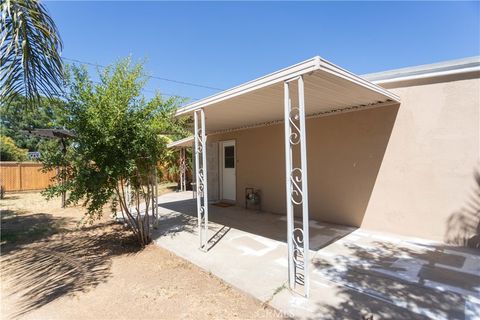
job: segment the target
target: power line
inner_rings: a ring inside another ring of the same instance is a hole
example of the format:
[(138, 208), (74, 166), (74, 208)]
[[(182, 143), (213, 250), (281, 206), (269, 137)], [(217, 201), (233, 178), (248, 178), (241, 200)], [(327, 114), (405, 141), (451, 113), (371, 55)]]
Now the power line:
[[(223, 91), (224, 89), (194, 83), (177, 80), (161, 77), (150, 75), (148, 75), (149, 78), (176, 83), (179, 84), (197, 87), (213, 90), (218, 91)], [(62, 57), (62, 59), (75, 62), (97, 67), (106, 68), (106, 66), (94, 63), (79, 60), (65, 57)]]
[[(188, 99), (193, 100), (200, 100), (197, 98), (189, 97), (185, 96), (181, 96), (177, 94), (169, 93), (162, 93), (160, 90), (160, 94), (164, 96), (175, 97)], [(143, 91), (153, 93), (153, 94), (157, 93), (156, 91), (147, 89), (142, 89)], [(95, 83), (100, 84), (101, 84), (100, 82), (91, 80)]]
[[(99, 64), (97, 64), (70, 58), (62, 57), (62, 59), (88, 65), (102, 68), (106, 68), (107, 67)], [(176, 97), (194, 100), (200, 100), (197, 98), (189, 97), (171, 93), (164, 93), (160, 92), (160, 94), (165, 96)], [(155, 95), (156, 91), (147, 89), (143, 89), (143, 91), (153, 93), (154, 93)], [(98, 84), (100, 84), (100, 82), (96, 81), (92, 81)], [(151, 78), (154, 76), (148, 76)], [(174, 81), (176, 80), (172, 80), (170, 81)]]
[[(165, 96), (182, 98), (187, 99), (193, 100), (191, 101), (199, 100), (198, 98), (194, 98), (171, 93), (164, 93), (160, 92), (160, 95)], [(156, 91), (147, 89), (141, 89), (144, 91), (152, 93), (157, 93)], [(53, 95), (59, 98), (65, 97), (61, 94), (60, 94)], [(90, 80), (94, 83), (98, 84), (102, 84), (102, 83), (98, 81)]]

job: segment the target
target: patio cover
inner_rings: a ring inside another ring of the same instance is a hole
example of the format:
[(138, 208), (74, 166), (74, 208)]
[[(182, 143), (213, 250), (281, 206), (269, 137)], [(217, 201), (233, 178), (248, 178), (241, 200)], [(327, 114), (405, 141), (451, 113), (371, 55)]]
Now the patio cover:
[(176, 148), (180, 149), (183, 148), (187, 148), (192, 147), (194, 142), (194, 138), (193, 136), (189, 136), (189, 137), (169, 143), (168, 145), (167, 143), (167, 148)]
[[(305, 113), (307, 117), (326, 115), (336, 112), (342, 112), (374, 107), (400, 102), (399, 97), (385, 89), (339, 67), (326, 60), (317, 56), (315, 57), (230, 89), (184, 106), (177, 111), (177, 116), (192, 114), (196, 110), (203, 108), (205, 113), (206, 121), (206, 134), (228, 130), (259, 126), (270, 123), (284, 121), (284, 81), (303, 75), (305, 86)], [(297, 101), (296, 84), (292, 83), (292, 101)]]
[[(291, 290), (301, 288), (305, 297), (309, 297), (309, 233), (308, 174), (306, 136), (306, 118), (376, 107), (399, 103), (400, 99), (391, 92), (353, 74), (319, 57), (316, 57), (190, 104), (178, 110), (176, 116), (193, 115), (194, 121), (194, 145), (197, 199), (198, 232), (201, 251), (208, 252), (208, 203), (207, 136), (213, 133), (243, 129), (284, 122), (286, 197), (288, 264), (288, 283)], [(302, 212), (302, 225), (294, 224), (295, 210)], [(170, 145), (181, 145), (185, 142), (180, 140)], [(294, 154), (298, 156), (299, 162), (293, 163)]]

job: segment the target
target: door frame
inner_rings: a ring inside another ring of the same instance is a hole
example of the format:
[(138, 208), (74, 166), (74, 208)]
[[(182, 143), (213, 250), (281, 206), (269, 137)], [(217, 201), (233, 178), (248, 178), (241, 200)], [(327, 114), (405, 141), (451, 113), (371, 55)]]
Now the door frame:
[[(237, 148), (236, 139), (230, 139), (228, 140), (219, 141), (219, 195), (220, 201), (236, 203), (237, 199), (237, 193), (236, 195), (237, 189)], [(233, 142), (234, 149), (234, 169), (235, 173), (234, 194), (234, 199), (225, 199), (223, 196), (223, 181), (224, 159), (224, 146), (227, 144), (231, 145)]]

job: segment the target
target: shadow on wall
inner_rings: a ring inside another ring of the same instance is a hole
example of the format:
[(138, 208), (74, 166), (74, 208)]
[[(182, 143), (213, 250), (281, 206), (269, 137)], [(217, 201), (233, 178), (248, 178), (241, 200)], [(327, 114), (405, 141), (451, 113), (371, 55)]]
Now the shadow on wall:
[(399, 104), (315, 119), (311, 119), (307, 126), (309, 150), (309, 196), (311, 217), (322, 221), (358, 227), (361, 225), (376, 182), (393, 129), (399, 108)]
[(450, 215), (447, 221), (447, 230), (445, 236), (445, 241), (446, 243), (480, 249), (480, 169), (477, 169), (474, 174), (475, 184), (474, 189), (466, 203), (460, 210)]

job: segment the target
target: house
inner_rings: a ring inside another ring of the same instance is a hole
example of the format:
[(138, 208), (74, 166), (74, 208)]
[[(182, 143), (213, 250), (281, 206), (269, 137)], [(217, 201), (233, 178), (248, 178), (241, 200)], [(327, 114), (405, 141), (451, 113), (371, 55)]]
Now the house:
[[(469, 58), (358, 76), (319, 57), (308, 60), (182, 107), (176, 116), (193, 116), (195, 121), (194, 137), (172, 143), (170, 147), (195, 147), (195, 160), (198, 224), (201, 249), (206, 247), (208, 224), (208, 202), (221, 201), (244, 206), (246, 187), (258, 190), (262, 210), (287, 216), (287, 225), (289, 285), (300, 284), (307, 296), (309, 291), (309, 221), (316, 220), (442, 241), (457, 245), (480, 246), (480, 207), (480, 57)], [(302, 223), (296, 223), (293, 217), (298, 217)]]

